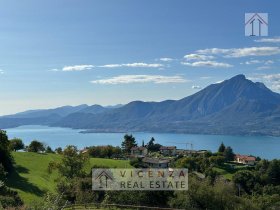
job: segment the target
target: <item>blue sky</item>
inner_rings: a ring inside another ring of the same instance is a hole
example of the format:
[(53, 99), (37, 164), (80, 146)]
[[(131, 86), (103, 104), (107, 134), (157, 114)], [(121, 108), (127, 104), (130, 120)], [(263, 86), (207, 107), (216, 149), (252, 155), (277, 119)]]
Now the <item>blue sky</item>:
[[(8, 0), (0, 2), (0, 87), (1, 93), (0, 114), (8, 114), (30, 109), (57, 107), (65, 105), (92, 104), (110, 105), (129, 102), (134, 100), (157, 101), (168, 99), (179, 99), (194, 93), (210, 84), (226, 79), (241, 73), (255, 81), (261, 81), (276, 92), (280, 92), (280, 22), (280, 1), (240, 0), (207, 0), (157, 0), (153, 1), (149, 0), (51, 0), (45, 1), (25, 0), (21, 1)], [(269, 37), (244, 37), (244, 18), (245, 12), (263, 12), (268, 13), (269, 23)]]

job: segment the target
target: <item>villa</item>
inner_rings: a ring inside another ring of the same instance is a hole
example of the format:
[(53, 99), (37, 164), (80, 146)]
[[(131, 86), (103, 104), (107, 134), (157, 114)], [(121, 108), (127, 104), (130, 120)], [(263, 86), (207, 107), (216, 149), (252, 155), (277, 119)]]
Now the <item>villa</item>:
[(249, 165), (255, 165), (256, 161), (256, 158), (252, 156), (251, 156), (236, 154), (235, 157), (235, 161), (238, 163)]

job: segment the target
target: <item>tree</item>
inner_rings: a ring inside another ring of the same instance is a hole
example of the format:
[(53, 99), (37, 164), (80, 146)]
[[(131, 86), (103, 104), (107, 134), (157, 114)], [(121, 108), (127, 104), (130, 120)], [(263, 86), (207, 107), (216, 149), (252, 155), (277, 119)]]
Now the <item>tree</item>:
[(13, 167), (13, 159), (11, 155), (9, 142), (8, 138), (6, 134), (6, 131), (0, 130), (0, 165), (1, 163), (5, 170), (9, 172)]
[[(23, 205), (23, 203), (18, 194), (19, 193), (13, 190), (12, 190), (5, 185), (0, 181), (0, 209), (18, 209), (18, 207)], [(11, 208), (14, 207), (16, 208)]]
[(153, 136), (148, 143), (147, 146), (147, 148), (150, 152), (152, 148), (153, 149), (154, 144), (155, 140)]
[[(81, 183), (81, 181), (87, 179), (86, 174), (84, 171), (86, 165), (89, 159), (87, 154), (80, 153), (76, 146), (70, 145), (65, 148), (62, 154), (61, 161), (57, 162), (50, 162), (48, 169), (50, 173), (54, 170), (57, 170), (60, 176), (57, 182), (57, 190), (59, 194), (63, 194), (63, 198), (68, 201), (73, 202), (77, 201), (77, 197), (81, 202), (81, 200), (85, 201), (84, 198), (88, 198), (89, 194), (89, 190), (83, 188), (84, 184)], [(90, 184), (86, 184), (87, 186), (91, 186)], [(87, 199), (86, 202), (90, 202)], [(84, 196), (82, 195), (84, 191)], [(91, 188), (90, 191), (92, 193)], [(88, 179), (91, 180), (91, 178)]]
[(92, 146), (87, 148), (88, 152), (88, 153), (91, 157), (106, 158), (120, 157), (122, 152), (120, 147), (113, 147), (112, 145), (109, 145), (105, 146)]
[(13, 138), (15, 139), (10, 140), (10, 146), (11, 150), (15, 151), (24, 149), (24, 144), (21, 139), (17, 138)]
[(226, 147), (224, 153), (223, 154), (225, 158), (226, 161), (233, 161), (234, 160), (234, 156), (235, 156), (231, 147)]
[(131, 152), (131, 148), (137, 146), (135, 138), (131, 135), (126, 134), (124, 137), (124, 140), (121, 145), (122, 146), (122, 150), (126, 153), (130, 153)]
[(83, 170), (85, 165), (88, 160), (88, 155), (80, 153), (76, 146), (70, 145), (65, 148), (62, 154), (62, 157), (61, 162), (51, 162), (49, 165), (49, 169), (50, 173), (53, 169), (57, 169), (59, 173), (61, 176), (66, 178), (67, 179), (71, 179), (76, 177), (81, 177), (85, 174)]
[(251, 171), (247, 170), (243, 170), (235, 173), (233, 177), (233, 182), (240, 187), (247, 193), (251, 193), (252, 192), (254, 187), (256, 183), (256, 180), (254, 175)]
[(173, 197), (170, 198), (170, 204), (172, 208), (189, 209), (198, 209), (221, 210), (230, 209), (234, 210), (241, 209), (246, 209), (255, 210), (260, 208), (255, 208), (255, 205), (248, 199), (239, 197), (235, 195), (235, 187), (232, 183), (228, 183), (223, 180), (216, 180), (213, 184), (207, 179), (201, 179), (194, 177), (189, 176), (189, 191), (176, 191)]
[(38, 153), (36, 152), (41, 152), (45, 151), (45, 149), (44, 144), (36, 140), (33, 140), (28, 147), (28, 152), (34, 152)]
[(113, 147), (113, 153), (112, 157), (121, 157), (122, 156), (122, 152), (121, 148), (117, 146), (118, 147)]
[(0, 162), (0, 184), (1, 186), (1, 181), (3, 181), (6, 177), (7, 173), (4, 168), (2, 164)]
[(47, 146), (46, 149), (46, 153), (54, 153), (50, 146)]
[(189, 171), (195, 171), (197, 167), (196, 159), (193, 157), (186, 157), (179, 159), (176, 163), (176, 167), (181, 168), (188, 168)]
[(59, 147), (55, 149), (55, 152), (58, 154), (62, 154), (62, 152), (63, 152), (61, 147)]
[(267, 181), (269, 184), (280, 185), (280, 160), (277, 160), (275, 159), (271, 161), (269, 165), (266, 173), (267, 175)]
[(152, 152), (156, 152), (160, 150), (161, 145), (159, 144), (155, 144), (155, 142), (154, 144), (155, 140), (153, 136), (149, 142), (148, 141), (147, 147), (148, 151)]
[(224, 163), (225, 159), (225, 157), (223, 156), (211, 156), (209, 159), (210, 163), (216, 165), (216, 166), (220, 166)]
[(219, 147), (218, 152), (223, 153), (225, 150), (226, 149), (224, 143), (223, 145), (223, 141)]

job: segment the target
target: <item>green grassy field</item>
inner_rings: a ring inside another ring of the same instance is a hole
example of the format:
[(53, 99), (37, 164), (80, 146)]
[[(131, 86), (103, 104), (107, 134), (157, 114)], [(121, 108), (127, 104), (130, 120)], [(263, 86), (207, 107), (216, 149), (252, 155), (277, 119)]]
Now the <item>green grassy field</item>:
[[(249, 167), (244, 165), (236, 164), (230, 163), (232, 164), (225, 163), (224, 166), (220, 167), (214, 167), (212, 168), (225, 178), (229, 180), (232, 180), (233, 176), (237, 171), (241, 170), (245, 170), (251, 168)], [(232, 167), (233, 165), (234, 167), (234, 168)]]
[[(62, 156), (55, 154), (42, 154), (22, 152), (14, 152), (13, 155), (15, 163), (15, 171), (11, 174), (9, 176), (7, 183), (8, 186), (17, 191), (24, 202), (28, 204), (33, 202), (40, 201), (42, 197), (47, 191), (54, 192), (56, 184), (55, 181), (58, 175), (56, 171), (51, 174), (49, 174), (47, 170), (49, 162), (54, 161), (59, 161)], [(102, 167), (119, 168), (131, 168), (129, 161), (123, 160), (117, 160), (97, 158), (91, 158), (89, 162), (86, 167), (86, 171), (89, 172), (92, 166)]]
[(230, 172), (222, 168), (213, 167), (215, 168), (212, 168), (220, 174), (218, 175), (221, 175), (225, 178), (229, 180), (232, 180), (232, 178), (234, 174), (233, 172)]
[(129, 164), (129, 161), (123, 160), (106, 159), (102, 158), (90, 158), (90, 167), (87, 169), (91, 169), (92, 166), (103, 167), (101, 166), (112, 168), (129, 168), (133, 167)]

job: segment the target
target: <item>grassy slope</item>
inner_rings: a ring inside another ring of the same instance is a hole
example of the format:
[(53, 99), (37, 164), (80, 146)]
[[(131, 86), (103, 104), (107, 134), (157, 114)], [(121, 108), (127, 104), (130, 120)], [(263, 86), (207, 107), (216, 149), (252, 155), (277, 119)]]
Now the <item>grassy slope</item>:
[(90, 165), (91, 167), (89, 169), (93, 166), (102, 167), (102, 166), (112, 168), (131, 168), (131, 164), (130, 166), (129, 161), (123, 160), (103, 159), (105, 158), (91, 158), (90, 161)]
[(47, 168), (50, 161), (59, 160), (60, 156), (52, 154), (47, 154), (25, 153), (20, 152), (16, 153), (12, 153), (15, 161), (15, 167), (16, 171), (9, 176), (8, 181), (8, 186), (18, 191), (20, 196), (24, 201), (24, 202), (29, 203), (40, 199), (46, 191), (54, 191), (55, 187), (55, 183), (54, 180), (57, 175), (56, 173), (50, 174), (48, 173)]
[[(21, 198), (27, 203), (35, 202), (40, 200), (46, 191), (54, 191), (56, 186), (55, 179), (58, 175), (56, 172), (49, 174), (47, 170), (50, 161), (58, 161), (61, 157), (60, 155), (52, 154), (42, 154), (19, 152), (14, 152), (13, 155), (15, 163), (16, 172), (12, 173), (8, 179), (8, 186), (18, 191)], [(96, 158), (91, 158), (90, 162), (87, 166), (86, 170), (89, 172), (92, 165), (101, 166), (122, 168), (131, 167), (128, 161), (122, 160), (116, 160)]]
[[(233, 176), (237, 171), (242, 170), (250, 169), (250, 167), (244, 165), (236, 164), (230, 163), (232, 164), (225, 163), (223, 167), (214, 167), (213, 169), (219, 173), (220, 175), (224, 176), (224, 178), (231, 180), (232, 180)], [(234, 168), (230, 167), (230, 165), (234, 165)]]
[(214, 167), (213, 169), (216, 171), (225, 178), (229, 180), (232, 180), (232, 178), (234, 174), (234, 172), (230, 172), (222, 168)]

